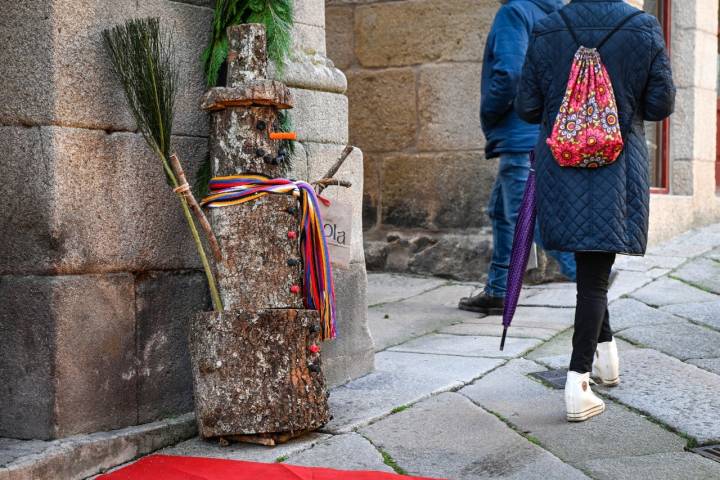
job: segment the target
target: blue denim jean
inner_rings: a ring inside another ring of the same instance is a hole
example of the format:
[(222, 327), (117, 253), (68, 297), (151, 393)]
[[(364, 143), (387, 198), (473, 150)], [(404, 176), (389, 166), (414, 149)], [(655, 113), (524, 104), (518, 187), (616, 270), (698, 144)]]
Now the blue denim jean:
[[(488, 209), (488, 213), (492, 221), (493, 235), (493, 254), (485, 292), (489, 295), (496, 297), (505, 297), (508, 271), (515, 228), (530, 168), (529, 154), (505, 154), (500, 156), (499, 169), (492, 191)], [(562, 273), (571, 280), (575, 282), (576, 274), (576, 266), (573, 252), (546, 251), (547, 253), (558, 261)], [(542, 247), (538, 229), (536, 227), (535, 242)]]

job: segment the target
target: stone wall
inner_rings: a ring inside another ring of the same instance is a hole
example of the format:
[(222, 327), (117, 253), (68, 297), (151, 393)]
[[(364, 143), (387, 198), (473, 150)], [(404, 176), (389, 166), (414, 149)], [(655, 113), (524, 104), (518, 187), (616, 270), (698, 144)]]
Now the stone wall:
[(489, 220), (485, 212), (497, 166), (497, 162), (484, 159), (484, 141), (479, 124), (480, 72), (485, 39), (499, 4), (496, 0), (457, 0), (450, 2), (439, 0), (326, 0), (328, 55), (347, 76), (350, 107), (350, 141), (365, 151), (365, 183), (363, 218), (366, 231), (366, 254), (369, 268), (438, 275), (462, 279), (478, 279), (485, 272), (490, 252)]
[(718, 0), (677, 0), (672, 2), (672, 39), (670, 44), (674, 78), (677, 86), (676, 110), (670, 120), (670, 194), (655, 194), (651, 196), (650, 242), (655, 243), (673, 237), (688, 229), (720, 220), (720, 203), (715, 182), (715, 168), (717, 119), (716, 108), (717, 102)]
[[(115, 0), (47, 0), (40, 2), (18, 2), (3, 11), (0, 30), (5, 43), (0, 51), (0, 173), (3, 179), (0, 192), (6, 203), (0, 219), (0, 353), (0, 436), (47, 439), (132, 425), (192, 410), (191, 380), (186, 344), (186, 322), (192, 313), (209, 307), (206, 284), (178, 202), (166, 184), (159, 162), (149, 153), (128, 112), (120, 85), (114, 77), (101, 40), (101, 30), (132, 17), (159, 16), (173, 25), (182, 85), (177, 106), (174, 145), (191, 177), (207, 154), (207, 117), (198, 107), (204, 84), (199, 57), (208, 39), (214, 0)], [(296, 55), (286, 74), (298, 102), (293, 116), (303, 143), (295, 175), (301, 178), (317, 175), (338, 155), (347, 141), (347, 103), (344, 76), (325, 61), (323, 1), (297, 0)], [(365, 319), (365, 279), (361, 224), (358, 217), (352, 268), (337, 272), (341, 338), (326, 349), (327, 376), (336, 384), (373, 369), (373, 350)], [(353, 202), (359, 217), (362, 187), (362, 156), (358, 151), (339, 174), (356, 182), (353, 189), (333, 194)]]

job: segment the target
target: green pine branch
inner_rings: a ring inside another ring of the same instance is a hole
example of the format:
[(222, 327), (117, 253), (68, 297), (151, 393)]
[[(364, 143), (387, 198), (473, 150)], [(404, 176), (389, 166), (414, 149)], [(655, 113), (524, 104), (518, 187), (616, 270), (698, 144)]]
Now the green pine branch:
[(229, 26), (246, 23), (260, 23), (266, 26), (268, 56), (276, 65), (281, 72), (292, 47), (293, 5), (293, 0), (216, 0), (212, 29), (212, 37), (210, 43), (203, 53), (202, 57), (208, 86), (215, 86), (218, 82), (220, 69), (228, 54), (228, 45), (226, 30)]

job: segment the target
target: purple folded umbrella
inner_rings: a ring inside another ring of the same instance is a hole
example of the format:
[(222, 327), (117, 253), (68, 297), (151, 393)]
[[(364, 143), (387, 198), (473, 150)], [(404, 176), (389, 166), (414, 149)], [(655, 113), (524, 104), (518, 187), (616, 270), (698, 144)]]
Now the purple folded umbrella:
[(507, 282), (507, 287), (503, 315), (503, 332), (501, 341), (500, 350), (504, 349), (507, 331), (512, 321), (518, 302), (529, 257), (534, 239), (536, 216), (536, 197), (535, 164), (534, 152), (530, 152), (530, 159), (531, 166), (518, 216), (513, 242)]

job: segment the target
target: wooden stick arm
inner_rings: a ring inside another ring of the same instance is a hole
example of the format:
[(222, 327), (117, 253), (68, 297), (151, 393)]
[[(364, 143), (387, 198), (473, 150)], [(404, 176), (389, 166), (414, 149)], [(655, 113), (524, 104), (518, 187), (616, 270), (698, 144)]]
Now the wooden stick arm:
[(339, 170), (349, 156), (354, 151), (354, 146), (350, 145), (347, 145), (336, 162), (330, 168), (324, 176), (319, 180), (311, 183), (318, 186), (317, 190), (319, 194), (328, 186), (333, 185), (342, 186), (348, 188), (352, 186), (351, 182), (336, 180), (332, 179)]

